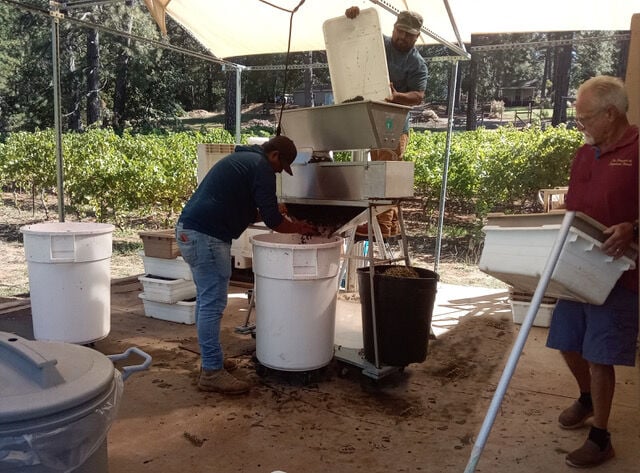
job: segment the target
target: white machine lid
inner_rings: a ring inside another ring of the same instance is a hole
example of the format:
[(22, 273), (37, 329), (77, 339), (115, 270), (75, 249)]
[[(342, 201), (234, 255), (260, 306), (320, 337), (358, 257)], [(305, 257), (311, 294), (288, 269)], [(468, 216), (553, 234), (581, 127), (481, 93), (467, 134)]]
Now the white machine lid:
[(323, 30), (331, 81), (334, 97), (334, 103), (339, 104), (360, 96), (364, 100), (377, 100), (382, 101), (391, 95), (390, 84), (383, 38), (377, 11), (373, 8), (362, 9), (356, 18), (350, 19), (343, 15), (339, 17), (326, 20), (323, 24)]
[(0, 429), (10, 423), (33, 420), (75, 408), (110, 390), (114, 379), (114, 366), (106, 356), (92, 349), (78, 345), (55, 342), (31, 341), (7, 332), (0, 332)]

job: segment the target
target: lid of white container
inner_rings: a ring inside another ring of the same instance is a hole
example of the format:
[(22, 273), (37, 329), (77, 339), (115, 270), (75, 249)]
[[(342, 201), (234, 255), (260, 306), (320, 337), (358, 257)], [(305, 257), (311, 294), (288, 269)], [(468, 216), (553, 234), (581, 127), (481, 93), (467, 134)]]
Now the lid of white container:
[(359, 15), (353, 19), (342, 16), (326, 20), (323, 24), (323, 30), (334, 100), (337, 105), (360, 96), (364, 100), (383, 100), (391, 95), (390, 85), (385, 49), (377, 10), (371, 8), (361, 10)]
[(41, 234), (53, 234), (57, 235), (62, 234), (73, 234), (88, 235), (111, 233), (115, 230), (115, 226), (111, 224), (84, 222), (46, 222), (21, 227), (20, 230), (23, 234), (32, 234), (36, 235)]
[(103, 353), (78, 345), (55, 342), (31, 341), (7, 332), (0, 332), (0, 411), (0, 433), (13, 428), (15, 423), (24, 424), (29, 421), (35, 423), (45, 417), (61, 413), (67, 413), (71, 410), (82, 411), (85, 404), (110, 391), (114, 380), (114, 365)]

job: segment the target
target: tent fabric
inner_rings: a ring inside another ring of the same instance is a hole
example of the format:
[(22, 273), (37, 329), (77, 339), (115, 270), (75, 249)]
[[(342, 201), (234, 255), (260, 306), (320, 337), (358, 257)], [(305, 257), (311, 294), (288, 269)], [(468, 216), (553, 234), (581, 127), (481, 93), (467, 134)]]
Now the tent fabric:
[[(154, 4), (154, 9), (165, 5), (167, 14), (187, 30), (217, 58), (224, 58), (286, 52), (289, 32), (290, 11), (300, 4), (300, 0), (220, 0), (179, 0), (159, 1), (145, 0)], [(589, 30), (628, 30), (632, 14), (640, 11), (640, 0), (539, 0), (522, 2), (517, 0), (448, 0), (451, 14), (463, 42), (469, 43), (472, 34)], [(381, 2), (366, 0), (304, 0), (294, 15), (291, 36), (291, 51), (325, 50), (322, 25), (325, 20), (342, 15), (347, 7), (354, 5), (364, 8), (375, 8), (378, 12), (383, 33), (391, 34), (396, 15), (383, 5), (397, 12), (408, 9), (416, 11), (424, 17), (424, 27), (436, 35), (454, 44), (458, 43), (444, 0), (386, 0)], [(433, 44), (439, 42), (423, 32), (417, 44)]]
[(152, 16), (158, 25), (163, 35), (167, 35), (166, 22), (166, 5), (172, 0), (144, 0), (147, 7)]

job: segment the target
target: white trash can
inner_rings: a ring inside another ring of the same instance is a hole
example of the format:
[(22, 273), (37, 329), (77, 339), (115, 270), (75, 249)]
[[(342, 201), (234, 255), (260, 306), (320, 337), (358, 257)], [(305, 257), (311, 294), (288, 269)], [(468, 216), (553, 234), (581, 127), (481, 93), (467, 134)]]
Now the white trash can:
[(28, 269), (34, 339), (41, 340), (86, 344), (106, 337), (110, 331), (110, 299), (111, 282), (110, 269), (112, 249), (112, 233), (115, 227), (111, 224), (67, 222), (52, 222), (25, 226), (21, 228), (24, 238), (24, 246)]
[(255, 276), (256, 306), (256, 357), (261, 364), (269, 368), (285, 371), (305, 371), (318, 369), (328, 364), (333, 357), (336, 304), (342, 238), (306, 237), (296, 234), (273, 233), (253, 236), (251, 240), (253, 247), (253, 268)]

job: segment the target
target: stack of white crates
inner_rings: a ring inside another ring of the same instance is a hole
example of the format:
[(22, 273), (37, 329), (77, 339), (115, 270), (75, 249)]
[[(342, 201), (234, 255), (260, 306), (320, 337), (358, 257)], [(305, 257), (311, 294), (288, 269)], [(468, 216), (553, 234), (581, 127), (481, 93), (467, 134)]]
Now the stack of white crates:
[[(522, 324), (529, 310), (533, 294), (526, 292), (521, 292), (511, 287), (509, 291), (510, 295), (509, 300), (511, 306), (513, 322), (516, 324)], [(543, 296), (536, 315), (533, 322), (534, 326), (546, 328), (550, 326), (552, 315), (556, 305), (557, 299), (552, 297)]]
[(173, 231), (162, 231), (158, 232), (145, 232), (140, 234), (145, 249), (139, 253), (143, 259), (145, 275), (138, 277), (143, 286), (143, 291), (139, 296), (143, 303), (146, 316), (168, 321), (189, 324), (195, 324), (195, 303), (196, 289), (189, 266), (180, 255)]

